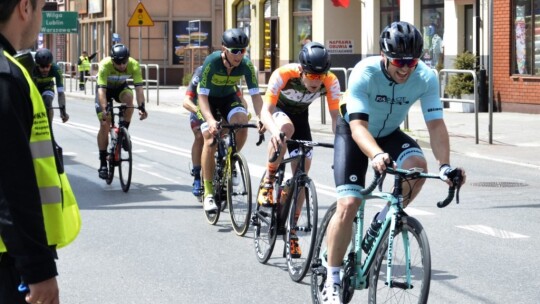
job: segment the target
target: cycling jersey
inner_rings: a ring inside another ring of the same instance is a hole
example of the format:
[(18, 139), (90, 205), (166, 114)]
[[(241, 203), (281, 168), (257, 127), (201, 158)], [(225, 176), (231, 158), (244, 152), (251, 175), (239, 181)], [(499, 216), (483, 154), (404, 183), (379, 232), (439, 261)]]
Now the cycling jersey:
[(300, 64), (292, 63), (283, 66), (277, 69), (270, 78), (266, 94), (266, 101), (278, 107), (286, 113), (293, 114), (297, 114), (306, 111), (311, 103), (322, 95), (326, 94), (327, 101), (329, 110), (335, 110), (339, 108), (340, 88), (338, 78), (329, 71), (324, 79), (319, 91), (312, 93), (308, 91), (302, 81), (300, 69)]
[(47, 75), (43, 76), (39, 69), (40, 68), (36, 65), (32, 71), (32, 77), (40, 93), (42, 93), (45, 91), (54, 91), (55, 81), (56, 83), (57, 91), (60, 93), (64, 92), (62, 74), (59, 68), (56, 63), (52, 63), (52, 64)]
[(360, 61), (354, 68), (349, 78), (349, 88), (340, 105), (341, 113), (346, 122), (356, 119), (369, 121), (368, 128), (374, 138), (387, 136), (399, 127), (405, 119), (410, 108), (416, 101), (420, 100), (425, 122), (443, 118), (443, 110), (439, 94), (438, 80), (435, 73), (424, 63), (420, 61), (405, 83), (397, 84), (387, 75), (380, 56), (373, 56)]
[(126, 84), (127, 79), (133, 79), (134, 86), (143, 86), (143, 80), (141, 71), (139, 63), (134, 59), (130, 57), (127, 63), (126, 71), (122, 72), (115, 69), (112, 61), (111, 57), (107, 57), (99, 63), (99, 68), (97, 78), (97, 88), (116, 89), (121, 87)]
[(202, 95), (206, 95), (210, 97), (223, 97), (235, 94), (237, 90), (236, 86), (243, 76), (245, 79), (250, 95), (254, 95), (259, 94), (259, 88), (257, 78), (254, 67), (250, 60), (245, 55), (243, 58), (239, 66), (233, 68), (229, 75), (223, 62), (221, 55), (222, 51), (215, 51), (206, 58), (203, 65), (201, 78), (199, 84), (198, 93)]

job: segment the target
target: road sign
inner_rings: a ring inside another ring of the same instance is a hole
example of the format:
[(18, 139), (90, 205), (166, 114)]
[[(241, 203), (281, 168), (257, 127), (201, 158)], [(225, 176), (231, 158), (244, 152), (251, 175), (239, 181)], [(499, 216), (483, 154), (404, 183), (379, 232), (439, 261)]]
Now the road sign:
[(58, 33), (62, 34), (71, 33), (77, 33), (78, 31), (77, 20), (78, 14), (77, 12), (61, 11), (45, 11), (47, 12), (42, 12), (43, 20), (42, 19), (41, 33)]
[(128, 27), (149, 26), (154, 26), (154, 23), (150, 16), (141, 2), (139, 2), (130, 19), (128, 23)]

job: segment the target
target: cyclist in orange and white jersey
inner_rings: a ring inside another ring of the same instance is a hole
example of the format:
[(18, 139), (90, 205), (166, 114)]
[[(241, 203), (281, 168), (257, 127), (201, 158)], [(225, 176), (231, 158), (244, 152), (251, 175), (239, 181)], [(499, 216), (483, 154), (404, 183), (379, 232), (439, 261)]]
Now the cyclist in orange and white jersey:
[[(271, 132), (272, 137), (268, 145), (269, 159), (279, 145), (282, 145), (282, 151), (284, 151), (286, 139), (312, 140), (308, 116), (308, 108), (311, 103), (322, 96), (326, 97), (332, 121), (332, 128), (334, 132), (339, 111), (339, 98), (341, 93), (339, 81), (333, 73), (329, 71), (331, 65), (330, 56), (327, 50), (322, 44), (315, 42), (310, 42), (303, 47), (299, 54), (299, 63), (293, 63), (285, 65), (275, 70), (270, 77), (264, 103), (261, 112), (261, 119), (266, 129)], [(283, 152), (276, 161), (267, 163), (267, 174), (260, 188), (258, 196), (258, 203), (262, 205), (271, 205), (273, 201), (273, 179), (280, 162), (283, 158)], [(287, 144), (289, 155), (293, 156), (298, 153), (298, 146), (294, 144)], [(311, 164), (312, 151), (309, 151), (306, 163), (306, 172), (308, 172)], [(293, 173), (298, 164), (292, 163)], [(280, 139), (280, 133), (284, 133), (286, 138)]]

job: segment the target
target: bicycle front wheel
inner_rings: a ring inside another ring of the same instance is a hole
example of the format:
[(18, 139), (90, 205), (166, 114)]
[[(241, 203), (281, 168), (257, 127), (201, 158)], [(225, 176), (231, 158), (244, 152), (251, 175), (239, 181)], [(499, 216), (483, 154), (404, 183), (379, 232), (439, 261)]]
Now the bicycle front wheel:
[(126, 128), (122, 127), (119, 132), (117, 147), (119, 157), (118, 161), (120, 182), (123, 191), (126, 192), (129, 190), (131, 182), (132, 172), (132, 145), (129, 134)]
[(252, 201), (252, 195), (250, 175), (247, 161), (243, 155), (237, 152), (231, 159), (231, 171), (229, 171), (227, 185), (227, 197), (230, 216), (233, 228), (237, 235), (244, 236), (248, 229), (251, 215)]
[(312, 302), (315, 304), (323, 303), (321, 293), (327, 278), (327, 244), (326, 233), (330, 222), (336, 211), (337, 203), (333, 203), (329, 208), (324, 216), (320, 226), (318, 230), (315, 245), (313, 249), (313, 256), (311, 264), (311, 268), (313, 272), (311, 278), (311, 288)]
[[(391, 286), (386, 286), (387, 278), (387, 266), (389, 229), (385, 234), (375, 258), (374, 264), (371, 269), (369, 277), (369, 303), (427, 303), (430, 288), (431, 266), (430, 250), (427, 235), (421, 224), (415, 219), (404, 215), (401, 222), (397, 228), (393, 240), (392, 269)], [(407, 259), (406, 254), (409, 250), (409, 255), (410, 265), (406, 264)], [(409, 285), (406, 278), (410, 278), (410, 283)]]
[[(257, 259), (260, 263), (265, 264), (270, 258), (274, 248), (277, 236), (277, 230), (276, 205), (266, 207), (256, 203), (256, 209), (252, 217), (252, 224), (254, 228), (254, 246)], [(266, 172), (264, 172), (261, 180), (261, 184), (264, 179)]]
[(286, 258), (289, 275), (293, 281), (298, 282), (302, 280), (310, 268), (311, 264), (311, 259), (317, 233), (318, 207), (317, 195), (314, 183), (309, 177), (305, 176), (303, 181), (303, 185), (296, 186), (293, 193), (296, 194), (291, 203), (288, 218), (286, 234)]

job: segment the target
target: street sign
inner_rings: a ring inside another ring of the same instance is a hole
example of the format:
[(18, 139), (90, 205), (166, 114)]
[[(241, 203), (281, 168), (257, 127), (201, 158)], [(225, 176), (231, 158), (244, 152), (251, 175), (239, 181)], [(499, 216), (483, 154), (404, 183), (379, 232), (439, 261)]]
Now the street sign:
[(78, 12), (60, 11), (45, 11), (41, 13), (43, 17), (41, 29), (41, 33), (57, 33), (61, 34), (74, 33), (78, 33), (78, 27), (77, 22)]
[(154, 23), (150, 16), (141, 2), (139, 2), (132, 15), (128, 23), (128, 27), (153, 26), (154, 26)]

